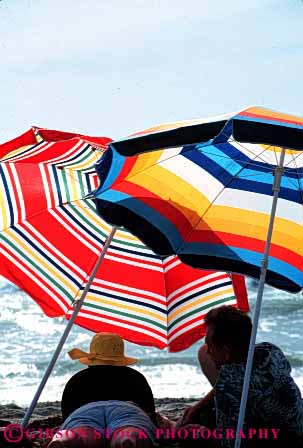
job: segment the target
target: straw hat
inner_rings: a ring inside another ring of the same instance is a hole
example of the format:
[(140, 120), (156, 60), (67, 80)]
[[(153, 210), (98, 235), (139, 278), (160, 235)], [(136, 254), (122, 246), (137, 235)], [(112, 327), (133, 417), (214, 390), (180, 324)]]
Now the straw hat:
[(83, 364), (91, 366), (98, 365), (102, 365), (125, 366), (137, 363), (137, 358), (128, 357), (124, 355), (124, 342), (122, 338), (116, 334), (100, 332), (96, 334), (92, 339), (90, 346), (90, 352), (88, 353), (76, 348), (72, 349), (69, 353), (69, 355), (73, 360), (78, 359)]

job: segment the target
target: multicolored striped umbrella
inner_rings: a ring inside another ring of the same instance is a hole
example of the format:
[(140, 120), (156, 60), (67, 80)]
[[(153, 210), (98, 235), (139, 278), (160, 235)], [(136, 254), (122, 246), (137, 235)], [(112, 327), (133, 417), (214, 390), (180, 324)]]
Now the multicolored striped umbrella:
[(99, 213), (109, 222), (125, 226), (156, 252), (163, 255), (178, 254), (181, 260), (192, 266), (208, 269), (219, 269), (241, 273), (258, 278), (264, 252), (272, 205), (274, 178), (282, 148), (286, 148), (283, 173), (270, 250), (266, 282), (274, 286), (292, 292), (300, 291), (303, 286), (302, 261), (302, 249), (303, 231), (302, 227), (303, 143), (303, 119), (257, 107), (253, 107), (236, 114), (225, 115), (208, 120), (195, 120), (154, 127), (121, 141), (114, 142), (99, 165), (102, 184), (96, 195)]
[[(182, 260), (193, 266), (234, 271), (260, 278), (244, 380), (236, 435), (242, 430), (244, 420), (258, 324), (265, 281), (279, 288), (293, 292), (301, 291), (303, 286), (302, 263), (302, 235), (303, 118), (254, 107), (238, 113), (207, 120), (199, 120), (155, 127), (122, 141), (113, 143), (100, 163), (101, 185), (96, 194), (98, 212), (111, 223), (125, 226), (144, 241), (159, 254), (178, 254)], [(241, 436), (235, 439), (235, 448), (240, 448)]]
[[(33, 128), (18, 138), (0, 146), (0, 204), (1, 208), (0, 225), (0, 273), (32, 296), (48, 316), (72, 316), (73, 305), (80, 297), (110, 231), (111, 227), (96, 214), (94, 201), (85, 197), (97, 188), (99, 182), (94, 166), (111, 139), (97, 138), (70, 133)], [(175, 256), (164, 258), (156, 255), (128, 231), (118, 230), (95, 277), (76, 320), (77, 324), (94, 331), (112, 331), (135, 343), (163, 348), (168, 346), (171, 351), (183, 350), (204, 335), (203, 317), (209, 309), (222, 303), (238, 305), (242, 309), (248, 309), (245, 286), (242, 278), (221, 273), (193, 269), (185, 265)]]

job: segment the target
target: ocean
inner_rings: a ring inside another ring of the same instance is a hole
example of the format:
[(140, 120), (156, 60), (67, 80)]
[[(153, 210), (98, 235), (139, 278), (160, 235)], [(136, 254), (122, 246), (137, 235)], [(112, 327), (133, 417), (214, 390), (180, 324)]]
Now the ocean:
[[(23, 292), (0, 277), (0, 296), (1, 300), (0, 317), (0, 404), (13, 403), (24, 406), (30, 403), (42, 376), (67, 322), (64, 318), (49, 318), (44, 315), (36, 303)], [(151, 386), (155, 397), (196, 398), (203, 396), (211, 388), (199, 370), (196, 355), (201, 341), (181, 353), (170, 353), (153, 348), (126, 343), (126, 353), (140, 360), (135, 367), (145, 375)], [(303, 315), (303, 305), (302, 294), (289, 294), (266, 286), (257, 339), (261, 341), (268, 341), (277, 345), (284, 351), (292, 366), (292, 374), (303, 393), (303, 346), (302, 341)], [(71, 361), (66, 352), (72, 348), (77, 347), (87, 350), (93, 333), (76, 325), (72, 329), (57, 363), (39, 401), (51, 401), (60, 400), (64, 385), (71, 376), (83, 367), (78, 361)], [(251, 307), (253, 311), (258, 283), (249, 279), (247, 283)]]

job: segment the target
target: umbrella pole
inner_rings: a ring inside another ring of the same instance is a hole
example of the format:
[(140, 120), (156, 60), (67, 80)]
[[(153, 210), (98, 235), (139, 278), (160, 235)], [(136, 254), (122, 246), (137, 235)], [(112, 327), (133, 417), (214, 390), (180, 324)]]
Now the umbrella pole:
[(253, 321), (252, 330), (245, 372), (238, 420), (237, 427), (236, 438), (234, 448), (240, 448), (241, 442), (240, 432), (242, 431), (245, 415), (250, 380), (257, 332), (258, 324), (261, 310), (262, 300), (268, 264), (269, 253), (276, 211), (280, 188), (281, 180), (284, 168), (283, 169), (285, 154), (285, 148), (283, 148), (280, 155), (279, 163), (275, 171), (275, 177), (273, 187), (273, 199), (265, 249), (261, 266), (261, 271), (259, 281), (256, 303)]
[(107, 239), (92, 272), (84, 289), (80, 298), (74, 302), (74, 309), (72, 314), (65, 329), (49, 364), (46, 370), (38, 388), (30, 405), (21, 423), (21, 427), (25, 428), (27, 425), (40, 396), (57, 360), (64, 344), (67, 338), (79, 312), (86, 296), (95, 277), (95, 276), (111, 242), (118, 227), (112, 227), (111, 233), (109, 235)]

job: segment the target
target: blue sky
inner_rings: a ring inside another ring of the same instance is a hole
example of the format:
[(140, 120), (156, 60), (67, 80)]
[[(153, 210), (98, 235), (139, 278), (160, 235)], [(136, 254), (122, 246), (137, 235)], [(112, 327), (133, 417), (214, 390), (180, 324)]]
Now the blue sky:
[(0, 5), (0, 79), (1, 117), (0, 142), (15, 137), (33, 125), (118, 138), (157, 123), (214, 115), (232, 111), (251, 105), (262, 105), (286, 112), (303, 115), (303, 91), (302, 84), (303, 62), (302, 52), (303, 48), (303, 2), (299, 0), (122, 0), (1, 0)]

